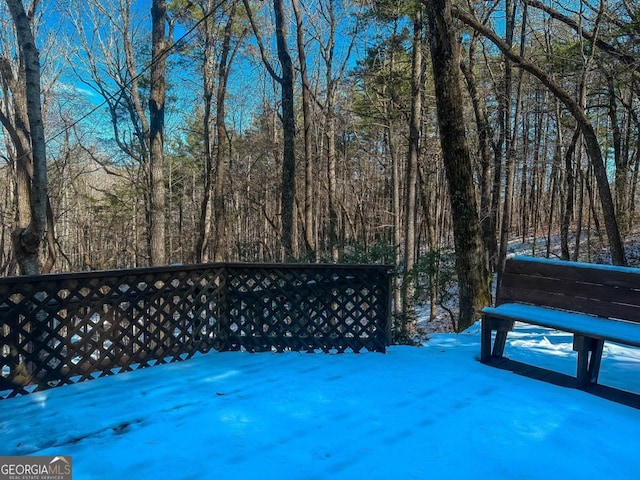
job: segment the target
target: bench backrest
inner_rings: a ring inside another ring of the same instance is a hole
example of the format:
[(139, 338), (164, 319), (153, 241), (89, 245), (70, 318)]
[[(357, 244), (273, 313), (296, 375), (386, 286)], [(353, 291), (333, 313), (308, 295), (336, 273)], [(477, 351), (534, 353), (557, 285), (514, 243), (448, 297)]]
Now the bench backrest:
[(507, 303), (524, 303), (585, 313), (605, 317), (621, 319), (640, 323), (640, 268), (622, 267), (516, 256), (507, 260), (506, 266), (496, 300), (496, 305)]

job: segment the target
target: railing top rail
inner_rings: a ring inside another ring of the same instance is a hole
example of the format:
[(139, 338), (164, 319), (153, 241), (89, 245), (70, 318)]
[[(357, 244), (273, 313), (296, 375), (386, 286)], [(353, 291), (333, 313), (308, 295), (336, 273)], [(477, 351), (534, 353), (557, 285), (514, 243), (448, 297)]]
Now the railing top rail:
[(132, 275), (139, 275), (181, 271), (194, 271), (206, 269), (237, 268), (287, 269), (305, 269), (358, 270), (377, 270), (388, 272), (394, 267), (387, 264), (378, 264), (368, 265), (364, 264), (302, 263), (282, 263), (220, 262), (218, 263), (184, 264), (177, 264), (162, 266), (132, 268), (128, 269), (96, 270), (77, 272), (57, 273), (34, 275), (0, 277), (0, 284), (9, 284), (64, 280), (84, 279), (98, 277), (124, 277)]

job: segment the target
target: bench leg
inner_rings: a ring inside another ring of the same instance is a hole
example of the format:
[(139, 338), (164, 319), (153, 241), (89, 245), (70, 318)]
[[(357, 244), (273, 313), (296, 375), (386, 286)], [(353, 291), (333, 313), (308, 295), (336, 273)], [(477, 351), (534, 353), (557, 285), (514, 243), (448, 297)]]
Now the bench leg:
[(497, 330), (492, 354), (493, 357), (499, 358), (503, 356), (506, 343), (507, 335), (509, 330)]
[[(508, 332), (513, 328), (514, 322), (509, 320), (489, 317), (482, 317), (481, 344), (481, 349), (480, 362), (487, 363), (493, 358), (501, 358), (503, 355)], [(491, 344), (493, 331), (497, 332), (493, 346), (493, 350)]]
[(592, 384), (597, 384), (604, 344), (604, 340), (583, 336), (575, 333), (573, 349), (578, 353), (577, 374), (577, 383), (579, 388), (584, 388)]
[(491, 358), (491, 349), (492, 331), (490, 327), (489, 322), (487, 318), (483, 318), (481, 325), (481, 350), (480, 361), (483, 363), (488, 363)]

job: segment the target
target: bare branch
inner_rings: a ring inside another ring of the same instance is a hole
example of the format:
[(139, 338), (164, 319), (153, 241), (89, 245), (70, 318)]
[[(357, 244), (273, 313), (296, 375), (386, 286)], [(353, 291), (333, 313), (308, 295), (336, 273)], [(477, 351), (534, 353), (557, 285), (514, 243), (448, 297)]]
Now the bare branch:
[(594, 43), (599, 49), (617, 58), (625, 64), (630, 65), (638, 66), (638, 59), (632, 56), (620, 51), (612, 45), (597, 37), (597, 34), (588, 31), (575, 20), (549, 7), (538, 0), (523, 0), (526, 4), (543, 11), (555, 19), (563, 23), (587, 40)]
[(281, 76), (279, 76), (267, 58), (266, 54), (266, 50), (263, 43), (262, 38), (260, 34), (257, 26), (255, 22), (251, 7), (248, 0), (243, 0), (244, 5), (252, 28), (257, 41), (262, 60), (267, 70), (271, 76), (274, 80), (281, 84), (283, 80)]

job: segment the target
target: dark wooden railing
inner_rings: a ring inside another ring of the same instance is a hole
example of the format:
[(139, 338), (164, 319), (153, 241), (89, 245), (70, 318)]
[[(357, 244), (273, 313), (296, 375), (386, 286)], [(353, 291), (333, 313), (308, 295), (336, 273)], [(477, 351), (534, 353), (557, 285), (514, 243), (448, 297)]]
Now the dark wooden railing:
[(187, 358), (213, 350), (340, 352), (365, 350), (384, 352), (390, 340), (390, 299), (389, 268), (384, 266), (293, 264), (231, 264), (226, 263), (20, 277), (0, 278), (0, 399)]

